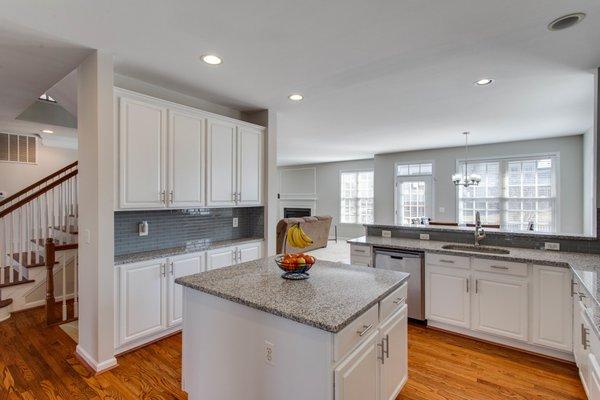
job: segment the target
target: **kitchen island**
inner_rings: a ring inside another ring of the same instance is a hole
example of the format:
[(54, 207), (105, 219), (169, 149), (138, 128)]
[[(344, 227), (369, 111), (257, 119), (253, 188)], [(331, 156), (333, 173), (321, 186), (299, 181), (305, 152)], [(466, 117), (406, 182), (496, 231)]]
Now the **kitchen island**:
[(271, 257), (176, 279), (176, 283), (184, 286), (183, 359), (183, 386), (190, 399), (232, 400), (236, 399), (255, 400), (313, 400), (394, 399), (407, 379), (406, 283), (408, 274), (318, 260), (310, 272), (310, 279), (302, 281), (283, 280), (275, 259)]

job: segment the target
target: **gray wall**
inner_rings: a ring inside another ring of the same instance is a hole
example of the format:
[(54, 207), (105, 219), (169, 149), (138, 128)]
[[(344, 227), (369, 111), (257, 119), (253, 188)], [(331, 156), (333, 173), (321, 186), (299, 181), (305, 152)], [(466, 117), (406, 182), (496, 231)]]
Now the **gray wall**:
[[(561, 232), (577, 234), (583, 233), (583, 214), (582, 210), (583, 200), (583, 135), (475, 146), (469, 147), (469, 157), (473, 159), (548, 153), (560, 153), (559, 191), (560, 195), (560, 214)], [(456, 167), (456, 159), (464, 159), (464, 147), (447, 148), (376, 155), (374, 163), (375, 169), (375, 222), (382, 224), (394, 224), (394, 178), (395, 162), (411, 162), (434, 161), (434, 218), (438, 220), (456, 221), (456, 189), (450, 178)], [(440, 207), (444, 207), (444, 212), (440, 212)]]
[(589, 129), (583, 136), (583, 172), (583, 233), (586, 235), (596, 235), (596, 166), (597, 148), (596, 137), (594, 129)]
[[(318, 215), (329, 215), (333, 216), (331, 237), (333, 234), (333, 226), (338, 225), (338, 236), (344, 238), (351, 238), (364, 235), (364, 230), (362, 225), (348, 224), (340, 224), (340, 183), (339, 179), (341, 171), (362, 170), (372, 170), (374, 166), (373, 159), (361, 160), (342, 162), (316, 164), (301, 166), (280, 167), (279, 170), (312, 167), (316, 168), (316, 193), (317, 197), (316, 206)], [(294, 182), (282, 182), (282, 186), (293, 187)]]

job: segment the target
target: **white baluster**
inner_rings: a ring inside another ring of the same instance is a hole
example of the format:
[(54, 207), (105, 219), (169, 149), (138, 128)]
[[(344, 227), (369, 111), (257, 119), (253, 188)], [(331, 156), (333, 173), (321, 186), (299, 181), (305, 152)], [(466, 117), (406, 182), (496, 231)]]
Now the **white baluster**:
[(24, 255), (23, 237), (24, 233), (23, 224), (23, 207), (19, 208), (18, 229), (18, 262), (19, 266), (18, 271), (18, 281), (22, 280), (23, 275), (23, 271)]
[(10, 249), (8, 257), (9, 265), (9, 282), (13, 283), (14, 279), (13, 268), (14, 261), (13, 257), (14, 253), (14, 241), (15, 237), (14, 218), (15, 211), (9, 214), (10, 218), (10, 222), (8, 231), (9, 237), (9, 241)]
[(50, 220), (51, 220), (49, 227), (50, 237), (54, 239), (55, 237), (54, 229), (55, 219), (55, 188), (51, 188), (51, 216)]
[(79, 215), (78, 210), (79, 212), (78, 203), (78, 191), (79, 183), (78, 185), (79, 178), (79, 174), (75, 175), (75, 189), (74, 193), (75, 199), (75, 216), (77, 219)]
[(31, 210), (32, 212), (31, 202), (28, 202), (25, 206), (25, 228), (24, 233), (25, 231), (24, 243), (26, 254), (26, 259), (27, 265), (32, 265), (31, 236), (32, 219)]
[(73, 289), (74, 301), (73, 308), (74, 306), (74, 317), (78, 319), (78, 250), (74, 250), (74, 285)]
[(1, 224), (0, 226), (2, 230), (1, 232), (2, 236), (0, 243), (0, 284), (5, 284), (5, 278), (7, 259), (6, 255), (8, 250), (7, 241), (6, 222), (6, 218), (0, 218)]
[(37, 217), (34, 229), (34, 235), (36, 254), (36, 263), (41, 263), (41, 247), (44, 242), (43, 240), (42, 225), (42, 197), (41, 195), (35, 199), (35, 203), (37, 212)]
[(58, 216), (59, 218), (58, 224), (59, 232), (59, 237), (61, 241), (63, 241), (62, 232), (62, 228), (64, 220), (64, 191), (63, 184), (62, 182), (59, 186), (58, 194), (59, 198), (58, 200), (59, 204)]
[(49, 192), (45, 192), (44, 195), (45, 211), (45, 215), (43, 227), (43, 233), (42, 237), (44, 240), (44, 242), (41, 244), (45, 246), (45, 239), (49, 237)]
[(68, 252), (63, 252), (63, 253), (60, 258), (60, 264), (62, 268), (62, 319), (64, 322), (67, 318), (67, 305), (66, 300), (67, 296), (66, 281), (66, 263), (65, 259)]

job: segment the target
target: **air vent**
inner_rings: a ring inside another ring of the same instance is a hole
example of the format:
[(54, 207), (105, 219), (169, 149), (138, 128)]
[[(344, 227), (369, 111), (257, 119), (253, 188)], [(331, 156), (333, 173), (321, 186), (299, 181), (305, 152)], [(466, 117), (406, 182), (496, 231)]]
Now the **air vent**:
[(579, 23), (585, 18), (586, 14), (582, 13), (572, 13), (574, 14), (569, 14), (558, 18), (553, 21), (548, 25), (548, 29), (552, 31), (564, 30), (573, 26)]
[(37, 150), (37, 141), (36, 137), (23, 135), (0, 133), (0, 161), (32, 164), (36, 164)]

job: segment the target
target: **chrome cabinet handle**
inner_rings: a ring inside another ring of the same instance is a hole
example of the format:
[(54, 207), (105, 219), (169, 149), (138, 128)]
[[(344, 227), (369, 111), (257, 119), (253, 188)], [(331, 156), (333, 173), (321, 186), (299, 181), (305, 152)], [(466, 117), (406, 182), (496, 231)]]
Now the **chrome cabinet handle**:
[(241, 262), (242, 260), (242, 251), (239, 249), (237, 250), (238, 254), (238, 261)]
[(385, 343), (385, 351), (386, 358), (388, 358), (390, 357), (389, 346), (389, 336), (387, 333), (384, 339), (383, 339)]
[(478, 292), (478, 280), (476, 280), (475, 291), (476, 295)]
[(166, 277), (166, 263), (165, 265), (164, 263), (160, 265), (160, 272), (163, 277)]
[(584, 293), (578, 292), (578, 295), (581, 302), (584, 298), (588, 298), (587, 297)]
[(380, 363), (385, 364), (385, 353), (384, 349), (383, 338), (381, 342), (376, 345), (381, 348), (381, 354), (380, 358), (378, 355), (378, 359), (382, 362)]
[(465, 278), (466, 282), (466, 293), (469, 293), (469, 278)]
[(571, 295), (573, 298), (576, 293), (577, 295), (576, 289), (575, 291), (575, 287), (577, 284), (572, 278), (571, 283)]
[(442, 259), (438, 260), (443, 263), (445, 263), (454, 264), (454, 261), (452, 260)]
[(587, 350), (589, 346), (589, 342), (587, 339), (588, 329), (586, 328), (585, 327), (583, 323), (581, 325), (581, 335), (582, 345), (584, 350)]
[(404, 297), (398, 297), (400, 298), (395, 298), (397, 299), (393, 301), (393, 304), (400, 304), (406, 300), (406, 298)]
[(354, 248), (354, 252), (362, 253), (366, 253), (366, 252), (365, 250), (355, 249)]
[(491, 265), (490, 267), (494, 269), (508, 270), (509, 268), (505, 266), (503, 266)]
[(164, 190), (160, 192), (160, 200), (163, 204), (167, 204), (165, 202), (165, 192)]
[(363, 329), (361, 332), (360, 330), (356, 332), (359, 336), (360, 337), (364, 336), (373, 326), (373, 324), (368, 324), (370, 325), (363, 325)]
[(232, 250), (232, 255), (234, 263), (237, 263), (237, 252), (236, 250)]
[(169, 193), (169, 202), (172, 203), (173, 203), (174, 199), (174, 192), (172, 189)]
[(173, 277), (174, 273), (174, 264), (171, 260), (170, 265), (170, 273)]

